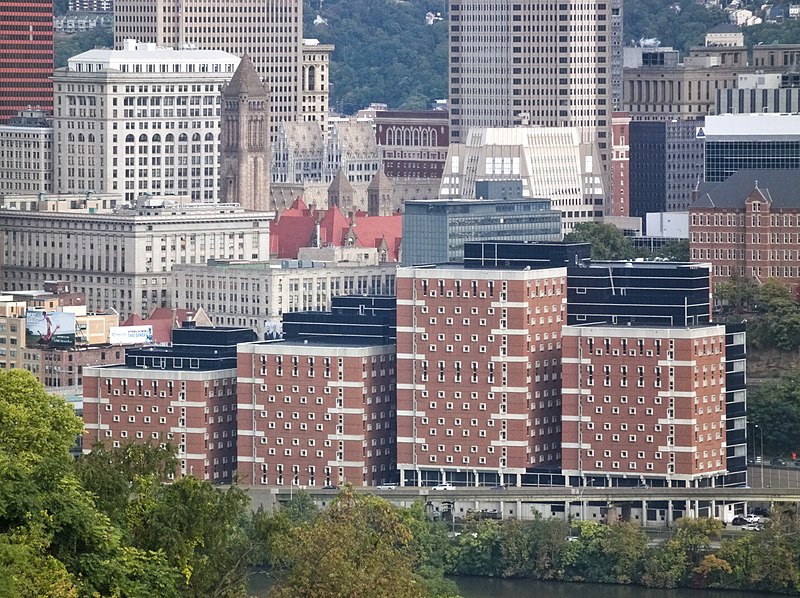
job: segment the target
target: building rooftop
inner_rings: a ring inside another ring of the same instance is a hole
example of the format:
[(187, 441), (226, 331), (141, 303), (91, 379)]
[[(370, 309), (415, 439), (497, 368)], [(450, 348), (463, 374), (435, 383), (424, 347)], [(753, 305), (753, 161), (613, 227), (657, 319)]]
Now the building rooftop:
[(734, 141), (745, 137), (754, 137), (758, 140), (763, 140), (767, 137), (800, 138), (800, 113), (790, 114), (766, 113), (724, 114), (705, 117), (705, 124), (702, 128), (706, 141), (715, 140), (725, 141), (727, 137)]
[[(195, 48), (176, 49), (158, 46), (153, 43), (145, 43), (130, 39), (124, 41), (124, 48), (120, 50), (108, 48), (96, 48), (71, 57), (66, 70), (84, 72), (120, 71), (144, 75), (193, 72), (197, 74), (206, 73), (233, 73), (240, 61), (240, 57), (227, 52), (216, 50), (203, 50)], [(218, 65), (216, 69), (190, 71), (185, 65), (199, 63)], [(166, 71), (162, 70), (162, 65), (171, 67)], [(146, 65), (153, 65), (153, 70), (148, 69)], [(132, 65), (139, 65), (139, 71)]]
[(800, 193), (797, 186), (800, 181), (800, 175), (797, 170), (779, 170), (775, 169), (765, 170), (744, 169), (738, 171), (720, 183), (704, 183), (699, 186), (697, 199), (690, 205), (691, 209), (706, 208), (743, 208), (748, 197), (757, 189), (765, 200), (774, 208), (800, 208)]

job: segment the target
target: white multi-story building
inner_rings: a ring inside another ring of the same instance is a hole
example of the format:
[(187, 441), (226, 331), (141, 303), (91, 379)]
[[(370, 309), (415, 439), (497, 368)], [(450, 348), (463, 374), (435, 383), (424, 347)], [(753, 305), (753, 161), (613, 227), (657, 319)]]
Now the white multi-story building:
[(279, 329), (283, 313), (301, 311), (326, 311), (330, 309), (332, 297), (343, 295), (395, 295), (396, 263), (380, 261), (377, 249), (358, 247), (301, 248), (298, 260), (244, 261), (218, 261), (205, 264), (183, 264), (174, 266), (175, 292), (175, 304), (182, 307), (202, 307), (218, 326), (243, 326), (253, 328), (261, 338), (267, 333)]
[(234, 4), (212, 0), (115, 0), (115, 47), (122, 48), (125, 39), (133, 38), (167, 47), (181, 48), (190, 45), (197, 48), (223, 50), (239, 56), (248, 54), (270, 93), (271, 131), (273, 135), (277, 132), (277, 123), (302, 120), (303, 94), (302, 84), (303, 48), (303, 0), (239, 0)]
[(73, 291), (85, 294), (87, 307), (91, 312), (115, 308), (123, 319), (134, 312), (145, 317), (153, 307), (172, 307), (172, 267), (177, 264), (203, 264), (210, 259), (243, 260), (269, 260), (269, 222), (275, 214), (260, 212), (246, 212), (236, 204), (207, 205), (191, 203), (184, 197), (185, 202), (140, 197), (131, 207), (118, 202), (114, 209), (110, 200), (90, 196), (51, 196), (29, 198), (26, 202), (14, 197), (13, 209), (0, 209), (0, 229), (3, 233), (3, 288), (9, 292), (42, 288), (45, 281), (58, 280), (69, 283)]
[(329, 67), (330, 57), (334, 49), (333, 44), (322, 44), (316, 39), (303, 39), (302, 86), (302, 120), (306, 122), (317, 122), (323, 132), (327, 131), (328, 105), (328, 100), (330, 81), (330, 71)]
[(576, 223), (599, 220), (603, 215), (604, 203), (608, 192), (592, 130), (573, 127), (518, 127), (514, 128), (473, 128), (463, 143), (451, 144), (443, 175), (438, 197), (446, 199), (476, 199), (475, 183), (479, 180), (497, 180), (522, 179), (523, 198), (549, 198), (553, 209), (561, 210), (563, 231), (568, 233)]
[(218, 167), (220, 120), (220, 89), (233, 75), (240, 61), (238, 57), (221, 51), (203, 50), (173, 50), (128, 39), (123, 50), (97, 49), (88, 51), (69, 59), (67, 67), (56, 69), (54, 76), (55, 109), (53, 118), (55, 153), (54, 191), (58, 193), (110, 192), (122, 194), (126, 201), (133, 201), (139, 194), (164, 195), (189, 195), (193, 201), (218, 202)]
[(448, 13), (450, 24), (450, 66), (449, 85), (451, 141), (465, 143), (470, 127), (508, 127), (516, 125), (567, 126), (593, 129), (605, 170), (610, 165), (610, 132), (612, 104), (619, 101), (621, 86), (622, 1), (571, 3), (542, 3), (530, 0), (474, 0), (470, 2), (450, 0)]
[(27, 110), (11, 118), (8, 124), (0, 125), (0, 195), (9, 194), (21, 194), (43, 192), (52, 192), (53, 184), (53, 154), (52, 147), (53, 129), (45, 113), (39, 110)]

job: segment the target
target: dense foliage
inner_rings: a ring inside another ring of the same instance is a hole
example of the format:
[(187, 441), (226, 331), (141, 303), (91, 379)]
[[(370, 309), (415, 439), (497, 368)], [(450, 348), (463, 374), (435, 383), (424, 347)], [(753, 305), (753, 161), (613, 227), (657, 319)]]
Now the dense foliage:
[(688, 240), (677, 240), (671, 241), (659, 249), (653, 252), (640, 248), (635, 248), (630, 237), (625, 236), (619, 228), (612, 224), (593, 222), (578, 223), (564, 238), (564, 242), (577, 243), (591, 243), (591, 260), (627, 260), (637, 258), (652, 260), (689, 261), (689, 245)]
[(248, 533), (248, 497), (236, 487), (224, 492), (193, 478), (182, 478), (171, 484), (163, 484), (174, 469), (174, 455), (168, 450), (147, 445), (111, 450), (97, 446), (93, 454), (75, 462), (69, 452), (82, 428), (81, 421), (63, 398), (47, 394), (43, 386), (25, 371), (0, 372), (0, 597), (49, 597), (53, 598), (157, 596), (161, 598), (200, 597), (234, 598), (246, 595), (246, 573), (257, 546)]
[(113, 31), (110, 29), (98, 28), (93, 30), (71, 34), (57, 34), (54, 41), (55, 57), (55, 68), (66, 67), (68, 59), (74, 56), (97, 47), (113, 47)]
[[(794, 372), (779, 379), (770, 381), (748, 395), (748, 422), (759, 425), (763, 433), (764, 449), (765, 454), (781, 457), (788, 457), (795, 453), (800, 453), (800, 372)], [(751, 430), (750, 435), (761, 437)]]
[[(382, 102), (395, 109), (428, 109), (432, 100), (448, 97), (447, 81), (447, 22), (442, 20), (426, 26), (425, 16), (428, 11), (445, 13), (446, 0), (411, 0), (404, 2), (388, 0), (304, 0), (304, 38), (318, 38), (322, 43), (333, 43), (336, 47), (332, 57), (330, 103), (331, 110), (350, 115), (374, 102)], [(325, 23), (314, 24), (317, 16), (323, 17)]]

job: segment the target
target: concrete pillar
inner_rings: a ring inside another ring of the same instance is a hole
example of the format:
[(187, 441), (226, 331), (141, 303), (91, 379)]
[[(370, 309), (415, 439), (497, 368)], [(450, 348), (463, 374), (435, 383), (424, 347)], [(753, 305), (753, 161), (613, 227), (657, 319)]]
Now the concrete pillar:
[(673, 504), (673, 500), (669, 499), (667, 502), (668, 505), (667, 510), (666, 525), (669, 529), (672, 527), (674, 520)]
[(642, 499), (642, 506), (641, 525), (643, 528), (646, 524), (647, 520), (647, 501), (646, 499)]
[(522, 501), (517, 499), (516, 504), (516, 516), (517, 520), (521, 520), (522, 519), (522, 515), (521, 510), (522, 512)]

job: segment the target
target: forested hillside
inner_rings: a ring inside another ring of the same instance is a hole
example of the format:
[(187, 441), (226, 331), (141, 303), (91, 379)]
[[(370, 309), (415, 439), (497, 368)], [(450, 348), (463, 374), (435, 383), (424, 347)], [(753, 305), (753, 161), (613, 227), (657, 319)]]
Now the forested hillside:
[[(411, 0), (405, 1), (375, 0), (304, 0), (304, 37), (335, 44), (331, 76), (332, 85), (330, 106), (334, 111), (350, 114), (372, 102), (383, 102), (393, 108), (426, 109), (432, 100), (447, 97), (447, 22), (439, 21), (427, 26), (424, 18), (428, 11), (445, 13), (446, 0)], [(318, 15), (325, 19), (326, 23), (313, 24)]]

